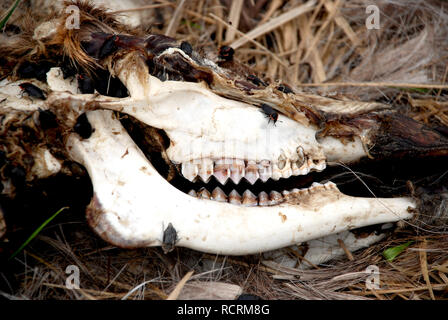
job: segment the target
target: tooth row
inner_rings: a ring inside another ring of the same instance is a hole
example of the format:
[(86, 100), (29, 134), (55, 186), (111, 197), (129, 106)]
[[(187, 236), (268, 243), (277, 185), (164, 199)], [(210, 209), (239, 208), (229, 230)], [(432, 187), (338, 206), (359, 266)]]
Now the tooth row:
[(235, 190), (231, 191), (228, 196), (225, 193), (221, 188), (217, 187), (211, 193), (205, 188), (201, 188), (198, 192), (191, 190), (187, 193), (191, 196), (202, 199), (213, 200), (220, 202), (227, 202), (233, 204), (251, 207), (252, 206), (271, 206), (276, 205), (288, 200), (311, 194), (320, 190), (330, 190), (334, 189), (337, 190), (337, 186), (333, 183), (329, 182), (322, 184), (314, 182), (309, 188), (298, 189), (296, 188), (289, 191), (286, 190), (281, 193), (272, 190), (269, 194), (263, 191), (258, 194), (258, 196), (254, 195), (249, 189), (245, 191), (242, 196)]
[(205, 188), (201, 188), (197, 193), (195, 190), (191, 190), (187, 193), (191, 196), (196, 197), (200, 199), (204, 199), (213, 200), (220, 202), (227, 202), (233, 204), (245, 206), (269, 206), (276, 205), (284, 201), (283, 197), (280, 192), (275, 191), (271, 191), (269, 195), (264, 191), (259, 193), (258, 196), (254, 195), (250, 190), (246, 190), (241, 196), (235, 189), (231, 191), (228, 196), (225, 193), (221, 188), (217, 187), (211, 193)]
[(283, 178), (287, 178), (293, 175), (305, 175), (312, 171), (321, 171), (325, 169), (326, 165), (325, 159), (319, 160), (307, 159), (303, 152), (302, 148), (298, 148), (298, 160), (292, 161), (281, 155), (275, 164), (268, 160), (263, 160), (258, 162), (251, 160), (246, 161), (239, 159), (219, 159), (214, 161), (211, 159), (192, 160), (181, 164), (181, 174), (187, 179), (193, 182), (200, 178), (203, 182), (208, 183), (212, 175), (224, 186), (230, 178), (236, 185), (244, 178), (253, 185), (259, 179), (265, 183), (271, 177), (274, 181)]

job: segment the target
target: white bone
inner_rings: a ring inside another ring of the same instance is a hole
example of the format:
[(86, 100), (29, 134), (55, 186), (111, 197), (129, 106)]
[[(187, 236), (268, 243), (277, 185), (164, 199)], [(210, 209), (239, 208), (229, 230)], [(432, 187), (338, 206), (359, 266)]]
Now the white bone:
[[(330, 234), (368, 225), (410, 218), (413, 214), (407, 209), (415, 207), (415, 202), (408, 198), (383, 199), (357, 198), (344, 195), (333, 186), (330, 191), (322, 187), (325, 192), (314, 191), (299, 205), (282, 204), (269, 207), (245, 207), (194, 198), (178, 190), (163, 179), (147, 160), (110, 111), (95, 111), (87, 115), (95, 131), (90, 138), (81, 141), (77, 135), (71, 134), (68, 140), (68, 149), (72, 157), (86, 167), (92, 180), (95, 194), (87, 214), (91, 225), (105, 239), (119, 246), (125, 247), (146, 246), (157, 246), (162, 244), (162, 227), (171, 223), (177, 231), (180, 239), (177, 245), (212, 253), (236, 255), (262, 252), (306, 241)], [(122, 157), (127, 149), (127, 155)]]

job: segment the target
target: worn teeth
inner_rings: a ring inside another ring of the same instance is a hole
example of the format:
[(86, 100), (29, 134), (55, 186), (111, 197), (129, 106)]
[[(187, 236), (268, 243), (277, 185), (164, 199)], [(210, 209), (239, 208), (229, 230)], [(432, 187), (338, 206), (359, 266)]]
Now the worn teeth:
[(232, 190), (229, 195), (229, 197), (228, 199), (231, 204), (241, 205), (241, 201), (242, 199), (238, 192), (236, 190)]
[(189, 162), (182, 163), (182, 167), (181, 172), (184, 177), (190, 181), (193, 182), (197, 176), (198, 172), (198, 166), (192, 162), (191, 161)]
[(244, 160), (236, 159), (235, 159), (232, 164), (230, 168), (230, 177), (232, 181), (236, 184), (238, 184), (245, 175), (245, 165)]
[(258, 197), (258, 201), (260, 206), (265, 206), (269, 205), (269, 197), (267, 193), (263, 191), (259, 193)]
[(282, 196), (279, 192), (275, 191), (271, 191), (269, 195), (270, 198), (269, 205), (274, 205), (278, 204), (283, 201), (283, 197)]
[(198, 166), (198, 172), (199, 176), (203, 182), (207, 183), (210, 179), (211, 175), (214, 173), (214, 169), (213, 162), (211, 159), (202, 159)]
[(227, 202), (234, 205), (239, 205), (251, 207), (256, 206), (273, 206), (278, 205), (286, 201), (292, 202), (302, 201), (303, 197), (307, 197), (314, 193), (323, 191), (323, 189), (328, 190), (337, 190), (337, 186), (331, 182), (327, 182), (323, 184), (315, 182), (308, 188), (303, 188), (301, 189), (295, 188), (291, 190), (285, 190), (281, 192), (273, 191), (268, 194), (263, 191), (256, 196), (249, 190), (245, 191), (242, 196), (235, 190), (231, 191), (228, 196), (225, 193), (221, 188), (216, 187), (211, 194), (206, 188), (201, 188), (197, 193), (193, 190), (188, 191), (188, 195), (202, 199), (214, 200), (220, 202)]
[(227, 202), (227, 197), (223, 190), (218, 187), (217, 187), (213, 190), (212, 195), (212, 199), (219, 202)]
[(272, 176), (272, 167), (270, 161), (266, 160), (262, 160), (259, 165), (259, 176), (262, 181), (265, 182)]
[(245, 177), (247, 181), (253, 185), (259, 177), (258, 167), (255, 161), (249, 160), (245, 169)]
[(181, 168), (182, 175), (191, 182), (195, 182), (199, 176), (203, 182), (208, 183), (213, 174), (217, 181), (224, 186), (230, 178), (235, 184), (239, 184), (243, 177), (252, 185), (259, 179), (264, 182), (270, 179), (277, 180), (281, 178), (288, 178), (293, 175), (305, 175), (312, 171), (323, 171), (326, 167), (326, 163), (325, 159), (315, 159), (309, 158), (304, 154), (303, 150), (300, 146), (297, 150), (297, 159), (290, 159), (281, 154), (276, 161), (262, 160), (257, 162), (253, 160), (245, 161), (241, 159), (235, 159), (225, 158), (212, 160), (212, 159), (198, 159), (182, 163)]
[(198, 193), (198, 198), (206, 199), (210, 199), (211, 197), (210, 193), (207, 189), (203, 188), (201, 188)]
[(225, 159), (220, 159), (215, 162), (214, 173), (215, 178), (223, 185), (225, 185), (227, 181), (230, 176), (230, 166), (231, 160)]
[(257, 206), (258, 204), (257, 198), (250, 190), (246, 190), (243, 194), (242, 205), (245, 206)]
[(281, 155), (278, 160), (278, 168), (279, 170), (283, 170), (286, 164), (286, 158), (282, 155)]

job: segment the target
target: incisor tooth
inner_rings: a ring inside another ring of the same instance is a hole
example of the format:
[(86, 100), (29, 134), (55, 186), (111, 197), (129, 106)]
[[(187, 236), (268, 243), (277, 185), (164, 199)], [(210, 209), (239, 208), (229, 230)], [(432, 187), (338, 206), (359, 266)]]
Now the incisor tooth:
[(207, 189), (203, 188), (201, 188), (198, 193), (198, 198), (206, 199), (210, 199), (211, 196), (209, 191)]
[(235, 159), (230, 167), (230, 177), (232, 181), (236, 184), (238, 184), (245, 174), (245, 165), (244, 160), (236, 159)]
[(267, 193), (263, 191), (261, 192), (260, 192), (258, 196), (259, 204), (261, 206), (265, 206), (269, 205), (269, 197)]
[(272, 176), (272, 167), (269, 160), (262, 160), (259, 165), (259, 176), (262, 181), (265, 182)]
[(213, 160), (209, 159), (202, 159), (200, 163), (198, 165), (198, 174), (202, 181), (206, 183), (210, 180), (210, 178), (213, 173)]
[(250, 190), (246, 190), (243, 194), (242, 205), (245, 206), (257, 206), (257, 198)]
[(229, 195), (228, 201), (230, 202), (228, 203), (234, 204), (241, 205), (241, 197), (236, 190), (232, 190)]
[(194, 164), (191, 162), (185, 162), (187, 163), (182, 163), (182, 167), (181, 172), (184, 177), (190, 181), (192, 181), (193, 182), (197, 176), (198, 172), (198, 168), (196, 164)]
[(249, 160), (245, 169), (245, 179), (250, 183), (253, 185), (256, 181), (259, 178), (258, 167), (255, 161), (251, 160)]
[(223, 202), (227, 202), (227, 197), (223, 190), (221, 188), (217, 187), (213, 190), (212, 195), (212, 199), (216, 201)]
[(230, 176), (230, 163), (228, 159), (220, 159), (215, 162), (214, 173), (215, 178), (224, 186)]
[(197, 195), (196, 191), (193, 189), (189, 191), (188, 194), (189, 195), (195, 197), (197, 197)]

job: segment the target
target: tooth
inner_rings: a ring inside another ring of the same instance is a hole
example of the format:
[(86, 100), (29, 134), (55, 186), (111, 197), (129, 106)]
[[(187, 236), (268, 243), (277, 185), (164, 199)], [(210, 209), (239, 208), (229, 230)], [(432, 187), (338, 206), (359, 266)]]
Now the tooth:
[(210, 178), (213, 173), (213, 161), (210, 159), (202, 159), (198, 166), (198, 174), (202, 181), (206, 183), (210, 180)]
[(230, 164), (231, 162), (227, 159), (220, 159), (215, 162), (214, 173), (215, 178), (224, 186), (230, 176)]
[(282, 202), (283, 201), (283, 197), (282, 196), (279, 192), (275, 191), (271, 191), (269, 195), (270, 197), (270, 205), (275, 205)]
[(271, 178), (276, 181), (277, 181), (281, 178), (282, 174), (281, 176), (281, 170), (279, 169), (277, 164), (273, 164), (272, 169), (272, 176)]
[(251, 160), (249, 160), (246, 167), (245, 172), (245, 177), (247, 181), (253, 185), (259, 177), (258, 168), (258, 167), (255, 161)]
[(313, 168), (317, 171), (323, 171), (326, 167), (326, 161), (324, 160), (318, 160), (318, 162), (316, 163), (313, 162)]
[(286, 163), (282, 171), (282, 177), (285, 178), (289, 178), (292, 174), (291, 164), (289, 160), (290, 159), (286, 160)]
[(195, 190), (193, 189), (188, 192), (188, 193), (190, 196), (197, 197), (197, 194)]
[(211, 196), (208, 190), (204, 188), (201, 188), (198, 193), (198, 198), (206, 199), (210, 199)]
[(259, 165), (259, 176), (262, 181), (265, 182), (272, 176), (272, 168), (269, 160), (262, 160)]
[(300, 170), (299, 174), (302, 175), (307, 175), (310, 171), (310, 167), (308, 166), (308, 162), (305, 161), (301, 167), (299, 167), (299, 172)]
[(219, 202), (227, 202), (227, 197), (223, 190), (221, 188), (217, 187), (213, 190), (212, 195), (212, 199)]
[(238, 184), (245, 174), (245, 165), (244, 160), (236, 159), (235, 159), (230, 167), (231, 174), (230, 175), (231, 180), (236, 184)]
[(234, 204), (241, 205), (241, 197), (236, 190), (232, 190), (229, 195), (228, 201), (230, 202), (228, 203)]
[(243, 198), (242, 203), (243, 206), (257, 206), (257, 198), (250, 190), (246, 190), (243, 194)]
[(291, 197), (291, 192), (286, 190), (282, 191), (283, 198), (286, 200), (289, 200)]
[(292, 162), (291, 167), (293, 175), (295, 175), (296, 176), (301, 174), (301, 172), (297, 164), (298, 162), (298, 161), (296, 162)]
[(190, 161), (191, 162), (182, 163), (182, 167), (181, 171), (183, 176), (187, 179), (192, 182), (194, 181), (198, 173), (198, 167)]
[(298, 155), (297, 166), (299, 169), (302, 166), (306, 159), (304, 152), (302, 147), (298, 147), (297, 150), (296, 149)]
[(286, 164), (286, 160), (284, 156), (283, 155), (279, 155), (281, 156), (278, 159), (278, 167), (280, 170), (284, 170), (282, 169), (284, 168)]
[(263, 191), (259, 193), (258, 197), (259, 201), (259, 205), (261, 206), (265, 206), (269, 205), (269, 197), (267, 193)]

